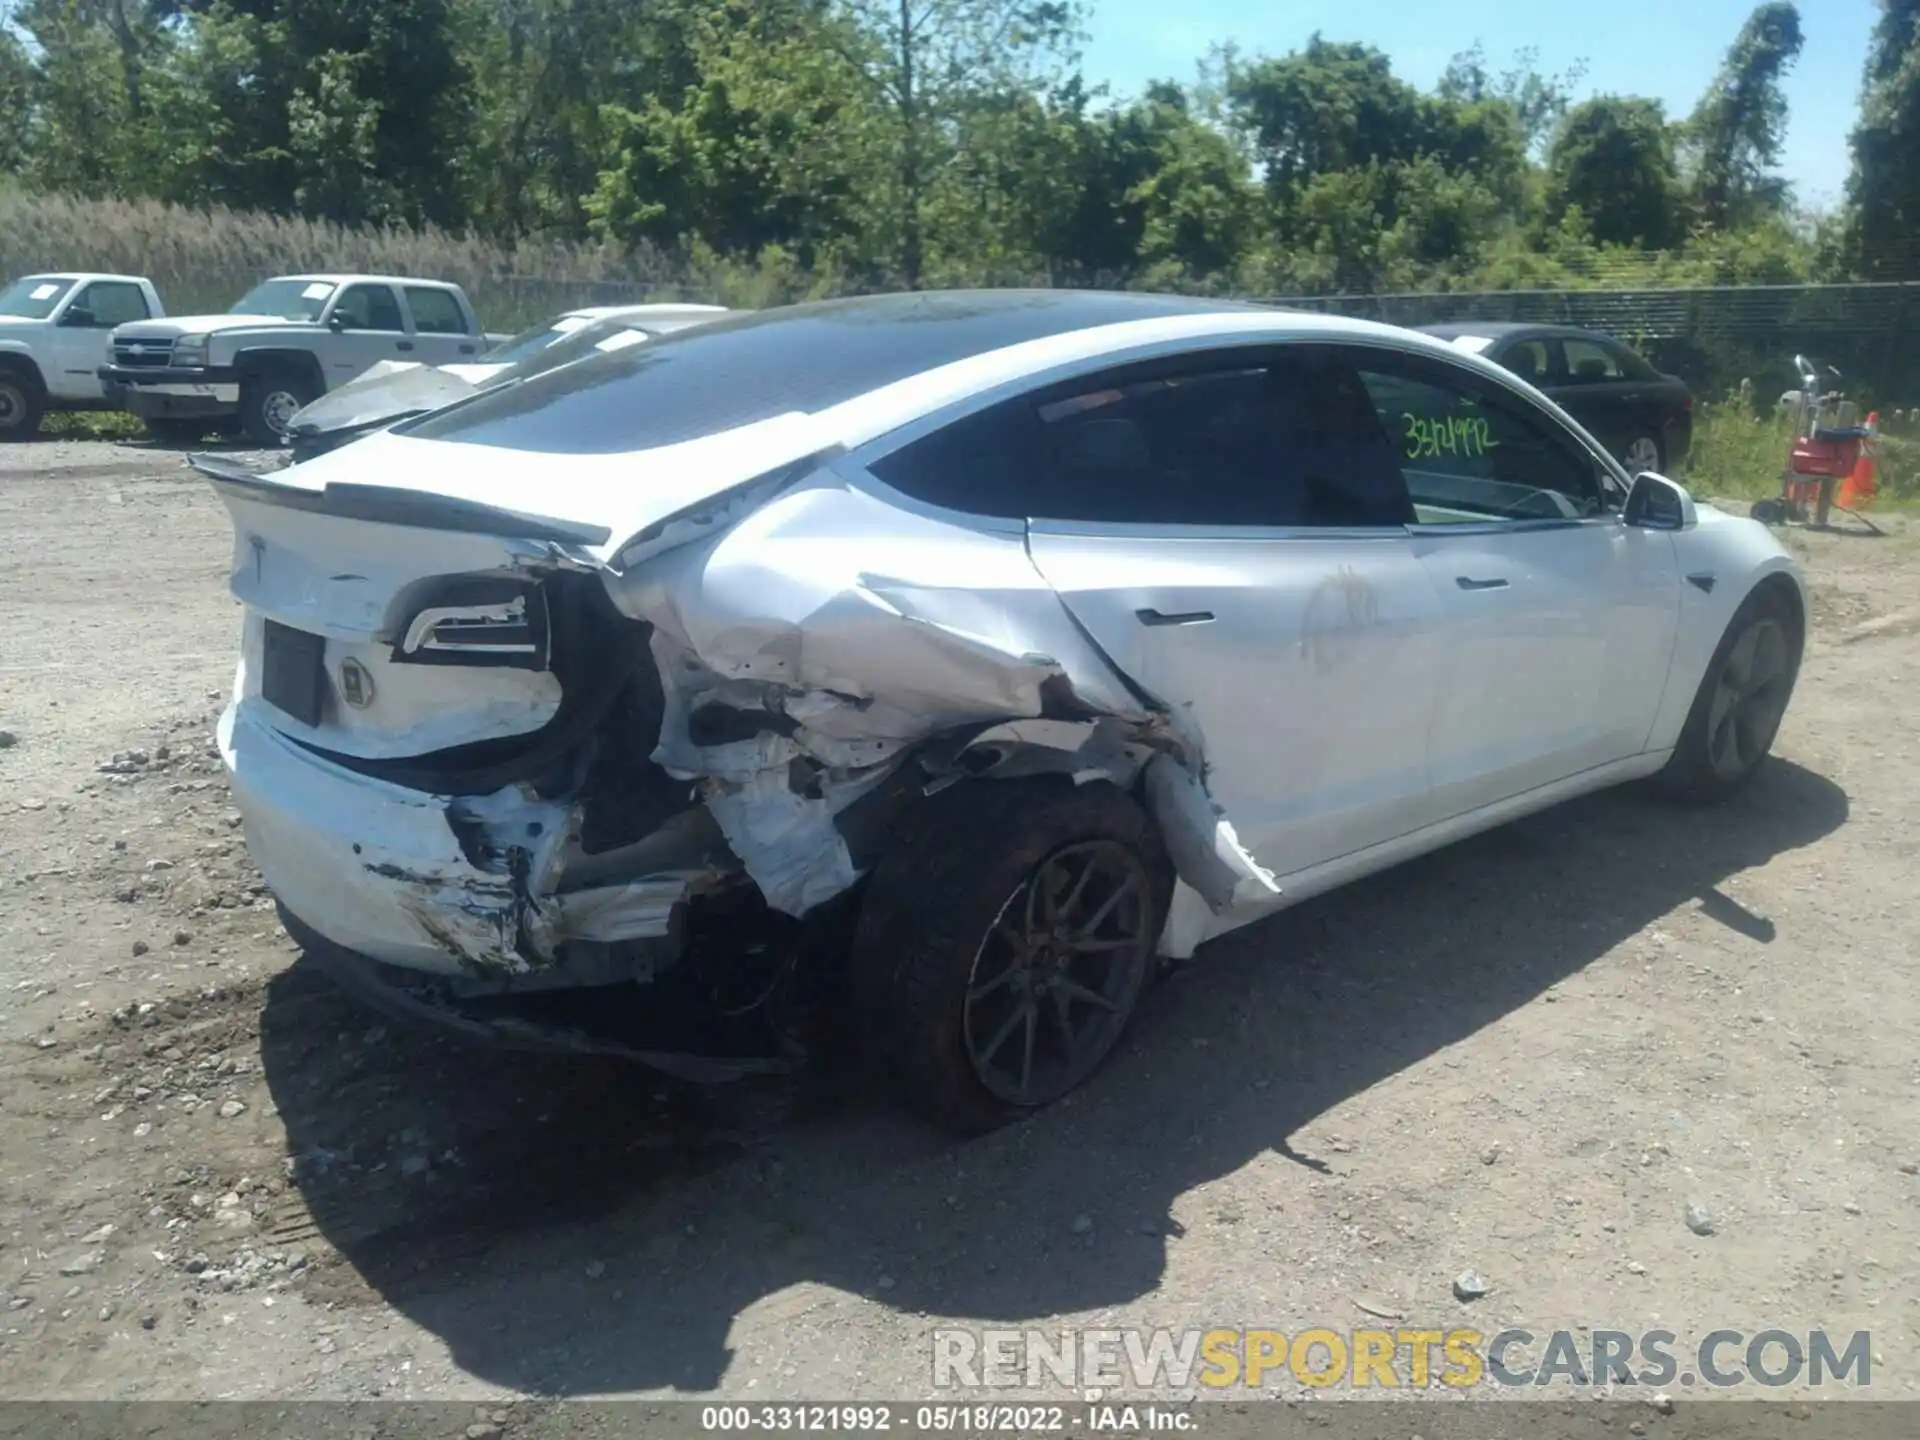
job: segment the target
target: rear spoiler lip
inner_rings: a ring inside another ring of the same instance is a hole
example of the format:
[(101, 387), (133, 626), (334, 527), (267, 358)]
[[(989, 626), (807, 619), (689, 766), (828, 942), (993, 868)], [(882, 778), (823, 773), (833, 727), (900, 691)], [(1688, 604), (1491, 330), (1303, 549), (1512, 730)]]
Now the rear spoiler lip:
[(220, 489), (236, 491), (255, 501), (331, 516), (407, 527), (492, 535), (505, 538), (591, 546), (605, 545), (613, 536), (608, 527), (532, 515), (471, 500), (396, 487), (335, 482), (314, 490), (276, 480), (275, 473), (258, 471), (232, 458), (197, 452), (187, 458), (189, 466)]

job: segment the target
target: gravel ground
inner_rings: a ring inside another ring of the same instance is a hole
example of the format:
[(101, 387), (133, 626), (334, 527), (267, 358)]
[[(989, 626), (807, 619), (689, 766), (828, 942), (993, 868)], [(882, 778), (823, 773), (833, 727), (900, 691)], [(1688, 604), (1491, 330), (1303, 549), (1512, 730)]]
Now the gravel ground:
[[(1914, 985), (1920, 757), (1913, 730), (1920, 535), (1798, 537), (1815, 579), (1814, 635), (1776, 761), (1746, 796), (1717, 812), (1677, 812), (1634, 792), (1593, 797), (1496, 832), (1227, 937), (1153, 996), (1123, 1052), (1087, 1090), (1029, 1124), (958, 1146), (895, 1109), (878, 1086), (800, 1090), (779, 1122), (715, 1119), (627, 1067), (475, 1052), (383, 1024), (300, 963), (250, 865), (210, 742), (239, 622), (223, 586), (230, 535), (218, 505), (175, 456), (130, 445), (49, 442), (0, 451), (0, 1396), (15, 1398), (445, 1398), (704, 1393), (754, 1398), (896, 1397), (930, 1392), (932, 1330), (947, 1325), (1473, 1327), (1872, 1332), (1873, 1395), (1908, 1398), (1920, 1384), (1920, 995)], [(1487, 1295), (1456, 1298), (1461, 1272), (1482, 1276)]]

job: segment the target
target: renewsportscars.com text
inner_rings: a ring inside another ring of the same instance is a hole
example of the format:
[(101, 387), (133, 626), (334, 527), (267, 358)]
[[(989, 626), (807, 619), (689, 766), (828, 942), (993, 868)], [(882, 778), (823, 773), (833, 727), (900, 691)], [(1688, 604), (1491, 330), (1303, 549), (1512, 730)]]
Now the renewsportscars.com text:
[(936, 1389), (1029, 1388), (1052, 1384), (1081, 1388), (1189, 1389), (1259, 1388), (1289, 1381), (1311, 1387), (1423, 1389), (1432, 1386), (1715, 1388), (1844, 1385), (1861, 1389), (1871, 1384), (1871, 1332), (1714, 1330), (1691, 1342), (1667, 1330), (1554, 1331), (1386, 1328), (1339, 1330), (1317, 1327), (1290, 1333), (1267, 1329), (1037, 1331), (1012, 1329), (936, 1330), (933, 1336), (933, 1382)]

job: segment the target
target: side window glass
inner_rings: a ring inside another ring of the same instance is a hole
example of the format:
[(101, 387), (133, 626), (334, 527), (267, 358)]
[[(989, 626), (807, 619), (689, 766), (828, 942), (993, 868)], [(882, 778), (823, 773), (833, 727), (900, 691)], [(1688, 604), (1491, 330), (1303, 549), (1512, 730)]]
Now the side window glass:
[(334, 313), (341, 317), (347, 329), (400, 332), (404, 330), (398, 303), (391, 289), (383, 285), (362, 284), (348, 287), (341, 296)]
[(463, 335), (467, 333), (467, 324), (458, 303), (449, 292), (437, 289), (408, 287), (405, 292), (417, 333), (440, 335)]
[(1536, 386), (1545, 384), (1549, 378), (1550, 364), (1546, 343), (1538, 338), (1514, 342), (1501, 358), (1501, 364), (1519, 377)]
[(148, 318), (148, 311), (144, 296), (139, 287), (121, 282), (94, 282), (75, 304), (92, 312), (95, 328), (108, 328)]
[(1234, 527), (1399, 527), (1413, 516), (1392, 443), (1355, 372), (1321, 348), (1300, 346), (1213, 369), (1100, 385), (1056, 398), (1043, 397), (1036, 411), (1042, 434), (1039, 518)]
[(1491, 520), (1576, 519), (1602, 514), (1604, 505), (1597, 464), (1570, 440), (1557, 434), (1519, 398), (1479, 387), (1469, 376), (1444, 377), (1387, 363), (1362, 362), (1362, 378), (1382, 421), (1398, 439), (1401, 464), (1417, 521), (1423, 524), (1485, 523)]
[(1601, 383), (1624, 379), (1620, 365), (1607, 348), (1587, 340), (1570, 337), (1563, 342), (1569, 379), (1574, 384)]
[(1024, 399), (996, 406), (961, 419), (891, 453), (869, 467), (881, 480), (915, 499), (944, 508), (998, 518), (1027, 519), (1036, 493), (1035, 469), (1038, 459), (1038, 439), (1030, 409)]
[(875, 463), (875, 473), (897, 488), (932, 503), (1001, 517), (1213, 527), (1400, 527), (1414, 515), (1391, 440), (1356, 373), (1321, 350), (1299, 347), (1277, 355), (1253, 354), (1206, 369), (1135, 366), (962, 420)]

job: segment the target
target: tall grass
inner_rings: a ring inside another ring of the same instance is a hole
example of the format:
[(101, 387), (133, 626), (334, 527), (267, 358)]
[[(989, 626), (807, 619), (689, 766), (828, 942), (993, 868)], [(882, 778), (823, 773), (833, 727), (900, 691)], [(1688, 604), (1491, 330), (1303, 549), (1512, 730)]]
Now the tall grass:
[(268, 274), (336, 271), (389, 273), (455, 281), (468, 290), (487, 329), (520, 329), (569, 306), (663, 299), (709, 299), (719, 277), (703, 277), (655, 252), (534, 240), (510, 246), (434, 229), (354, 229), (330, 223), (218, 208), (198, 210), (147, 200), (93, 200), (30, 193), (0, 186), (0, 281), (37, 270), (92, 270), (147, 275), (157, 284), (169, 312), (181, 314), (221, 311)]
[[(1778, 494), (1792, 439), (1791, 418), (1779, 413), (1756, 414), (1750, 404), (1736, 394), (1723, 401), (1696, 405), (1692, 446), (1683, 478), (1692, 491), (1703, 498), (1756, 499)], [(1907, 433), (1905, 412), (1890, 420), (1874, 444), (1877, 464), (1877, 495), (1891, 502), (1910, 502), (1920, 498), (1920, 440)]]
[(1701, 498), (1757, 499), (1779, 492), (1782, 472), (1790, 446), (1792, 425), (1785, 415), (1756, 415), (1750, 406), (1735, 396), (1726, 400), (1695, 405), (1692, 446), (1685, 467), (1684, 482)]

